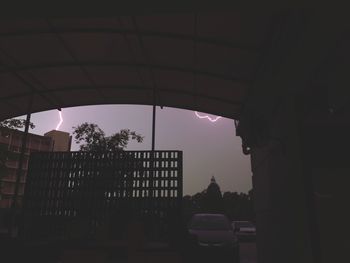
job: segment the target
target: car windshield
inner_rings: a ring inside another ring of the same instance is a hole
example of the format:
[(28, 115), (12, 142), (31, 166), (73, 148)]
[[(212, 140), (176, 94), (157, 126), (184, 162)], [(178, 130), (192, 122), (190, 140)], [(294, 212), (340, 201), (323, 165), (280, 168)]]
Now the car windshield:
[(198, 230), (229, 230), (230, 228), (228, 220), (223, 216), (206, 216), (202, 215), (204, 216), (195, 216), (192, 220), (190, 226), (191, 229)]
[(254, 225), (250, 222), (235, 222), (235, 226), (236, 228), (247, 227), (254, 227)]

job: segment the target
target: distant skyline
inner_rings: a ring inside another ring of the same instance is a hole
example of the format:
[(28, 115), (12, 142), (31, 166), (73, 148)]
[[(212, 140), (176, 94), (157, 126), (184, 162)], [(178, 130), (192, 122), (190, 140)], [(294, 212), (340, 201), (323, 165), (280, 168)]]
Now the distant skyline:
[[(184, 194), (194, 194), (205, 189), (209, 185), (211, 177), (214, 175), (223, 192), (227, 191), (248, 192), (252, 187), (252, 181), (250, 167), (250, 157), (242, 154), (241, 139), (235, 135), (234, 120), (220, 117), (216, 122), (211, 122), (207, 119), (199, 119), (193, 111), (171, 108), (163, 108), (157, 107), (156, 138), (155, 145), (157, 150), (179, 150), (183, 151)], [(130, 142), (127, 150), (151, 150), (152, 107), (140, 105), (100, 105), (98, 106), (89, 106), (68, 108), (62, 109), (63, 122), (58, 130), (72, 133), (73, 127), (85, 122), (96, 123), (109, 135), (124, 128), (128, 128), (142, 134), (145, 138), (143, 143)], [(55, 129), (60, 121), (58, 110), (34, 113), (31, 120), (37, 127), (30, 132), (42, 135), (46, 132)], [(75, 144), (73, 137), (72, 150), (78, 150), (79, 146)], [(216, 115), (207, 115), (215, 120)]]

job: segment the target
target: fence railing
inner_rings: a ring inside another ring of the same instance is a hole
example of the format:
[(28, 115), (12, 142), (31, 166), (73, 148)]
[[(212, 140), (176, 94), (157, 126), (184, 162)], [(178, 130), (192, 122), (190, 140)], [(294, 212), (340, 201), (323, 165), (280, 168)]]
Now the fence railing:
[(23, 226), (20, 234), (25, 238), (69, 238), (71, 232), (77, 224), (81, 228), (85, 227), (81, 234), (86, 235), (95, 235), (100, 225), (108, 221), (116, 238), (129, 220), (137, 219), (146, 224), (151, 224), (155, 227), (145, 227), (157, 233), (159, 239), (166, 234), (168, 217), (181, 214), (182, 186), (182, 151), (121, 151), (119, 152), (67, 152), (33, 153), (30, 158), (24, 198), (23, 217)]

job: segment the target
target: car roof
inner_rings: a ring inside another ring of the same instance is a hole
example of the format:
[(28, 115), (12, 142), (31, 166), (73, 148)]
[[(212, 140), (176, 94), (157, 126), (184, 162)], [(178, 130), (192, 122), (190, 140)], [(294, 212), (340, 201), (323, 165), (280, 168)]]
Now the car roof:
[(216, 217), (216, 216), (219, 217), (227, 217), (223, 214), (217, 214), (203, 213), (199, 213), (197, 214), (192, 215), (198, 217), (203, 217), (201, 216), (205, 217), (209, 216)]

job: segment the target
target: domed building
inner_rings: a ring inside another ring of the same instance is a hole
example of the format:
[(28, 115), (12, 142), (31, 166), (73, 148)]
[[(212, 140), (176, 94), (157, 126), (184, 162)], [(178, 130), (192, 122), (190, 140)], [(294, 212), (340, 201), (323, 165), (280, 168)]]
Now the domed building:
[(209, 196), (213, 198), (222, 198), (222, 196), (220, 188), (218, 184), (217, 184), (214, 175), (213, 177), (212, 175), (211, 182), (207, 188), (206, 192), (208, 196)]
[(210, 213), (222, 213), (223, 211), (223, 201), (221, 191), (219, 185), (217, 184), (214, 176), (212, 176), (211, 181), (206, 191), (205, 206), (205, 212)]

